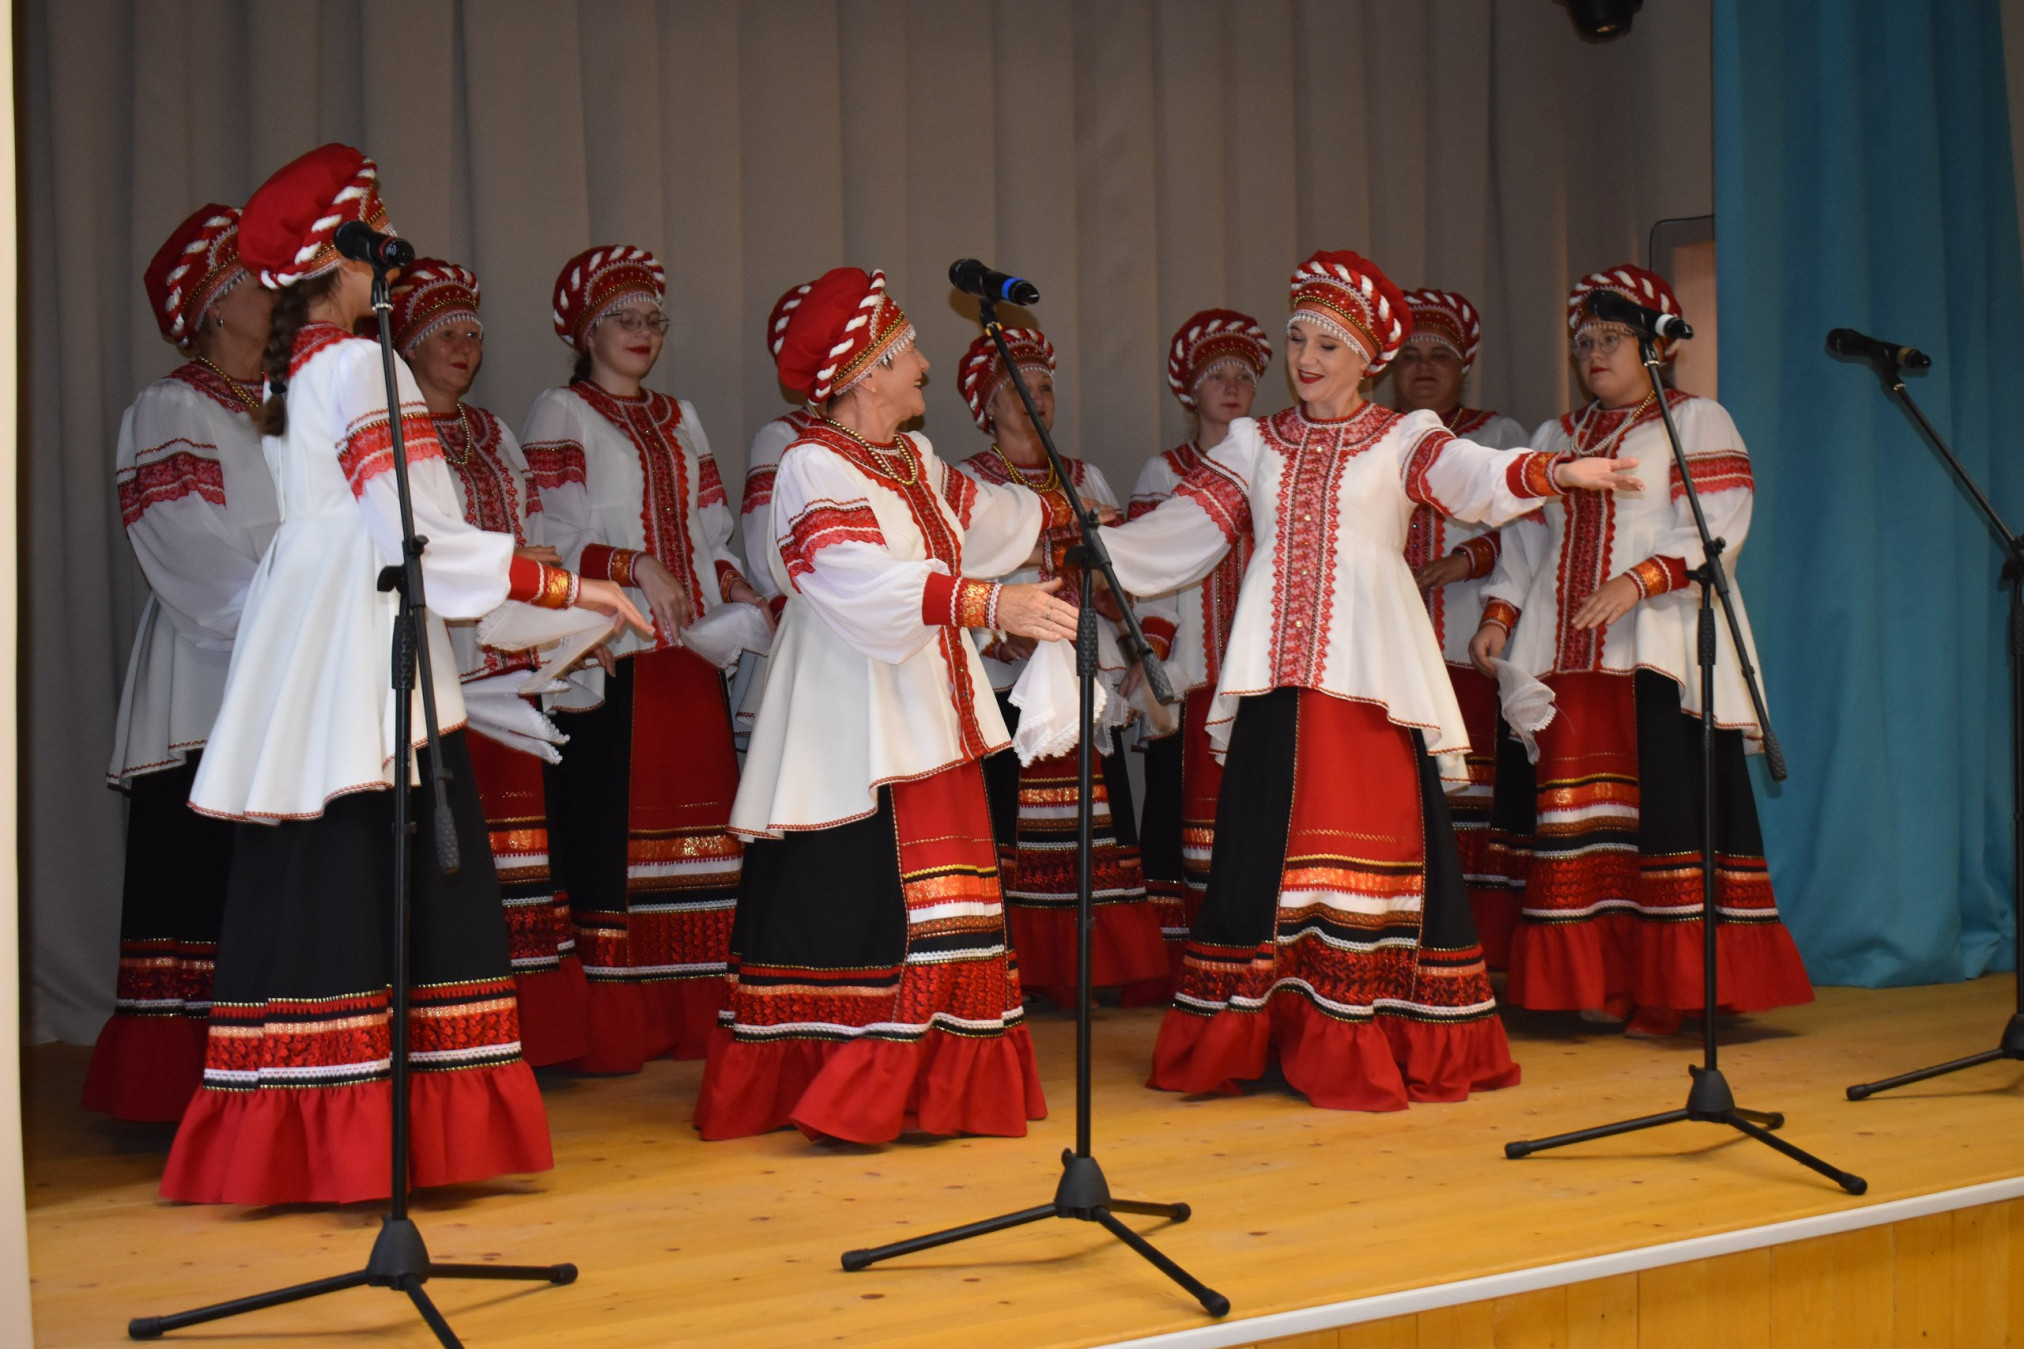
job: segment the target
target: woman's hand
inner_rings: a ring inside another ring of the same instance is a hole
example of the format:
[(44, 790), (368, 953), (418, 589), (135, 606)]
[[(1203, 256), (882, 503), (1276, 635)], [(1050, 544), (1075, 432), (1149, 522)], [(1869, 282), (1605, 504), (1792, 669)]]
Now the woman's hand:
[(634, 560), (632, 570), (633, 581), (641, 591), (648, 604), (663, 640), (671, 644), (679, 642), (682, 630), (694, 619), (693, 605), (685, 589), (659, 560), (641, 552)]
[(539, 563), (555, 566), (562, 566), (562, 560), (557, 550), (545, 545), (517, 546), (513, 551), (516, 557)]
[(1092, 508), (1097, 517), (1099, 524), (1106, 526), (1121, 523), (1124, 517), (1115, 507), (1104, 503), (1099, 502), (1093, 504)]
[(1487, 678), (1495, 678), (1495, 671), (1490, 662), (1501, 657), (1508, 643), (1510, 633), (1501, 623), (1483, 623), (1468, 644), (1468, 651), (1471, 662), (1477, 670)]
[(1628, 574), (1621, 574), (1606, 582), (1588, 597), (1571, 618), (1572, 625), (1581, 629), (1605, 627), (1628, 613), (1642, 597), (1642, 592)]
[(1636, 459), (1610, 459), (1598, 457), (1587, 457), (1562, 461), (1554, 466), (1551, 473), (1553, 483), (1563, 491), (1580, 489), (1619, 492), (1637, 492), (1643, 490), (1643, 482), (1633, 474), (1639, 463)]
[(757, 607), (765, 618), (770, 632), (775, 630), (777, 625), (771, 607), (766, 600), (757, 590), (741, 577), (734, 577), (724, 589), (727, 602), (744, 603)]
[(1415, 582), (1420, 590), (1428, 591), (1469, 578), (1470, 563), (1467, 557), (1459, 553), (1451, 553), (1424, 565), (1415, 571)]
[(991, 658), (1008, 663), (1016, 663), (1030, 659), (1037, 648), (1038, 642), (1030, 637), (1002, 636), (993, 643), (989, 653)]
[(1014, 636), (1045, 640), (1071, 640), (1076, 636), (1077, 610), (1055, 596), (1063, 582), (1058, 578), (1039, 584), (1008, 584), (1000, 587), (996, 615), (998, 627)]
[(642, 636), (650, 638), (654, 636), (654, 628), (626, 595), (621, 587), (611, 581), (582, 577), (579, 581), (577, 607), (584, 607), (615, 616), (634, 629)]

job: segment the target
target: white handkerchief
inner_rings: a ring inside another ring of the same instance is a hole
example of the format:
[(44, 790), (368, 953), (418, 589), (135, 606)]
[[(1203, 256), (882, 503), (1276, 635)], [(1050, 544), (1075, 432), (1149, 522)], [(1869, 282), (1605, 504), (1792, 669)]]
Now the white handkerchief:
[(740, 602), (729, 602), (718, 607), (682, 631), (681, 644), (719, 669), (727, 669), (737, 664), (743, 651), (764, 655), (770, 650), (772, 635), (763, 612), (755, 606)]
[(514, 749), (535, 755), (551, 763), (559, 763), (562, 758), (556, 747), (569, 739), (520, 692), (527, 678), (525, 671), (513, 671), (464, 684), (462, 689), (469, 729)]
[(1536, 763), (1539, 756), (1535, 735), (1551, 723), (1557, 713), (1554, 693), (1550, 688), (1506, 660), (1493, 658), (1492, 665), (1496, 672), (1501, 708), (1506, 722), (1525, 747), (1530, 762)]
[(523, 675), (517, 692), (525, 694), (549, 693), (558, 689), (568, 668), (611, 635), (618, 620), (590, 608), (547, 609), (509, 600), (480, 618), (476, 632), (480, 643), (503, 651), (538, 650), (543, 664), (533, 675)]
[[(1079, 692), (1072, 641), (1040, 641), (1008, 696), (1020, 712), (1020, 723), (1014, 734), (1014, 747), (1023, 766), (1038, 759), (1064, 754), (1077, 745), (1079, 738)], [(1110, 739), (1105, 714), (1111, 698), (1101, 679), (1095, 687), (1096, 718), (1099, 731), (1099, 747)]]

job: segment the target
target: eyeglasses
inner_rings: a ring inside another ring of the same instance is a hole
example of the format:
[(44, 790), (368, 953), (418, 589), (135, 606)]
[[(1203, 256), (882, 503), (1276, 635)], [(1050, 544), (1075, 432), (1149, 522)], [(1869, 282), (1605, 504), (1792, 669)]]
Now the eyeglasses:
[(665, 313), (655, 312), (644, 314), (636, 310), (628, 309), (608, 314), (598, 320), (599, 323), (611, 322), (630, 335), (650, 330), (659, 335), (665, 335), (670, 327), (670, 321)]
[(1586, 357), (1593, 353), (1609, 356), (1614, 354), (1627, 338), (1625, 333), (1613, 331), (1592, 334), (1584, 334), (1573, 339), (1570, 343), (1570, 353), (1578, 359)]
[(484, 333), (482, 327), (473, 326), (469, 327), (447, 327), (437, 330), (438, 341), (451, 342), (461, 340), (482, 346), (484, 339)]

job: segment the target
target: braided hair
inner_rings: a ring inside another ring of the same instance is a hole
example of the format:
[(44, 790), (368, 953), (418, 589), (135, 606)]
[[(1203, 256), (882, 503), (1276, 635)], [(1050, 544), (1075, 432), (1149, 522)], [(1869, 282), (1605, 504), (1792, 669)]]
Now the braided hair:
[(262, 355), (262, 368), (267, 378), (268, 395), (262, 411), (261, 430), (267, 436), (283, 436), (287, 428), (286, 396), (295, 340), (300, 328), (307, 322), (310, 308), (336, 288), (341, 272), (333, 271), (280, 289), (272, 313), (270, 334)]

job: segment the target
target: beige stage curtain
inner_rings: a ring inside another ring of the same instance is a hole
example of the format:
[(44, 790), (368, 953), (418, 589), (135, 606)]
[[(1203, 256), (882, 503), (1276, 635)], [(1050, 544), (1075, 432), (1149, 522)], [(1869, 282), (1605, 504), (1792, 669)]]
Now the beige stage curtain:
[[(488, 361), (474, 398), (515, 422), (536, 391), (565, 378), (571, 360), (549, 329), (550, 284), (563, 259), (593, 242), (637, 242), (665, 260), (674, 327), (656, 384), (695, 401), (732, 484), (756, 426), (785, 409), (760, 340), (765, 311), (781, 289), (841, 263), (885, 267), (934, 364), (926, 430), (951, 457), (981, 448), (952, 377), (975, 324), (944, 281), (949, 261), (970, 254), (1034, 278), (1045, 296), (1036, 313), (1061, 353), (1060, 439), (1127, 490), (1142, 459), (1187, 434), (1163, 380), (1166, 338), (1192, 310), (1222, 304), (1255, 313), (1279, 340), (1287, 274), (1314, 247), (1357, 248), (1403, 283), (1464, 291), (1487, 320), (1476, 400), (1534, 422), (1564, 409), (1567, 391), (1560, 304), (1574, 275), (1641, 254), (1651, 221), (1711, 211), (1708, 5), (1699, 0), (1648, 6), (1627, 41), (1584, 45), (1555, 0), (999, 0), (688, 0), (25, 0), (24, 141), (30, 294), (23, 343), (28, 398), (25, 830), (31, 1037), (89, 1041), (110, 1007), (121, 869), (122, 806), (101, 777), (141, 588), (115, 511), (110, 466), (122, 406), (175, 361), (146, 314), (138, 276), (167, 230), (203, 200), (236, 202), (291, 156), (327, 139), (356, 143), (379, 161), (394, 223), (425, 252), (469, 263), (484, 282)], [(1261, 411), (1289, 401), (1277, 368), (1264, 381)]]

